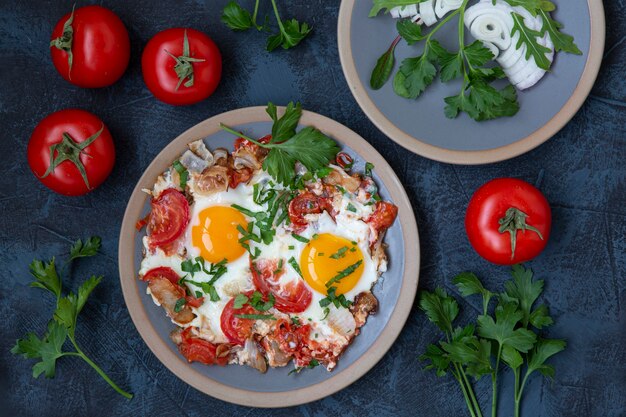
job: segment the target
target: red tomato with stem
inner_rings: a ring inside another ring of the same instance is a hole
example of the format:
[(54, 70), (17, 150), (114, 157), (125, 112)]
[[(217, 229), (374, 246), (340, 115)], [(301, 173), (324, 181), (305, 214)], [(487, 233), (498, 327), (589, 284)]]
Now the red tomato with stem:
[(163, 247), (171, 243), (181, 236), (189, 222), (189, 203), (183, 194), (179, 191), (172, 188), (168, 188), (160, 193), (159, 196), (151, 201), (151, 211), (147, 226), (150, 243), (152, 247)]
[(56, 25), (52, 33), (52, 38), (50, 46), (53, 64), (64, 79), (75, 85), (85, 88), (96, 88), (108, 86), (117, 81), (124, 73), (128, 65), (130, 57), (130, 42), (128, 33), (123, 23), (116, 14), (106, 8), (94, 5), (79, 8), (63, 16)]
[(262, 259), (255, 262), (251, 258), (250, 265), (253, 281), (256, 287), (262, 294), (266, 296), (270, 293), (274, 296), (275, 300), (274, 308), (284, 313), (299, 313), (305, 311), (311, 302), (312, 296), (311, 292), (301, 279), (284, 284), (280, 284), (280, 278), (284, 271), (282, 268), (278, 273), (279, 268), (279, 264), (277, 260), (272, 260)]
[(525, 262), (539, 255), (545, 247), (549, 238), (551, 227), (551, 210), (548, 202), (542, 193), (535, 187), (525, 181), (509, 178), (501, 178), (490, 181), (477, 190), (471, 199), (466, 213), (465, 224), (467, 234), (471, 244), (480, 256), (495, 264), (510, 265)]
[(147, 43), (142, 55), (142, 67), (143, 77), (147, 87), (155, 97), (164, 102), (173, 105), (186, 105), (196, 103), (205, 99), (211, 95), (217, 87), (221, 78), (222, 66), (222, 59), (219, 50), (214, 42), (206, 35), (194, 29), (173, 28), (158, 33)]
[(96, 188), (104, 182), (112, 170), (115, 160), (115, 148), (110, 132), (101, 120), (93, 114), (86, 111), (75, 109), (67, 109), (50, 114), (37, 125), (30, 138), (27, 150), (27, 157), (30, 168), (35, 175), (45, 186), (58, 193), (70, 196), (82, 195)]

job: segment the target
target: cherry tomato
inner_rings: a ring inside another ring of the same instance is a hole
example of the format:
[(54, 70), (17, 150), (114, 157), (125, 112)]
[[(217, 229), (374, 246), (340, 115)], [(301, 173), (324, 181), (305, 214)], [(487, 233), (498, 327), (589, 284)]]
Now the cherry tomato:
[(171, 282), (176, 285), (180, 285), (178, 283), (180, 277), (172, 268), (168, 267), (158, 267), (148, 270), (141, 279), (144, 281), (149, 281), (157, 277), (160, 277), (168, 279)]
[(154, 96), (163, 102), (173, 105), (186, 105), (196, 103), (205, 99), (211, 95), (217, 87), (221, 78), (222, 66), (221, 54), (213, 41), (203, 33), (193, 29), (173, 28), (158, 33), (147, 43), (142, 55), (142, 70), (145, 83)]
[(128, 32), (119, 17), (111, 11), (103, 7), (94, 5), (78, 8), (73, 13), (69, 13), (62, 17), (56, 25), (52, 33), (51, 53), (53, 64), (64, 79), (77, 86), (87, 88), (97, 88), (111, 85), (121, 77), (127, 68), (130, 57), (130, 42)]
[[(258, 311), (248, 304), (239, 309), (234, 309), (234, 297), (225, 305), (220, 318), (220, 325), (223, 332), (230, 342), (239, 345), (243, 345), (252, 332), (252, 327), (254, 323), (254, 319), (248, 319), (235, 317), (235, 315), (248, 314), (258, 314)], [(252, 295), (253, 291), (244, 294), (249, 297)]]
[(398, 211), (398, 207), (391, 203), (382, 201), (378, 201), (375, 206), (374, 212), (364, 221), (369, 224), (376, 230), (380, 233), (385, 230), (392, 226), (397, 216)]
[(527, 261), (539, 255), (545, 247), (549, 237), (551, 226), (551, 211), (547, 200), (539, 190), (525, 181), (509, 178), (501, 178), (490, 181), (477, 190), (470, 201), (466, 214), (465, 223), (466, 231), (471, 244), (479, 255), (491, 262), (503, 265), (510, 265)]
[(148, 233), (150, 241), (150, 245), (154, 247), (162, 247), (176, 240), (184, 231), (189, 221), (189, 206), (188, 202), (182, 193), (175, 189), (170, 188), (161, 192), (158, 198), (153, 199), (151, 203), (151, 211), (148, 226)]
[(288, 213), (292, 224), (297, 228), (306, 226), (308, 222), (303, 216), (307, 214), (312, 214), (321, 213), (326, 205), (322, 198), (310, 192), (305, 192), (300, 194), (291, 200), (288, 209)]
[[(70, 196), (82, 195), (96, 188), (104, 182), (112, 170), (115, 160), (115, 149), (111, 134), (100, 118), (84, 110), (69, 109), (52, 113), (41, 121), (34, 130), (29, 141), (27, 151), (27, 157), (30, 168), (35, 175), (45, 186), (58, 193)], [(51, 168), (51, 152), (53, 157)]]
[(284, 313), (299, 313), (305, 311), (311, 303), (312, 294), (305, 284), (303, 280), (292, 281), (286, 284), (282, 284), (279, 282), (284, 270), (277, 272), (278, 268), (278, 260), (273, 260), (262, 259), (257, 261), (250, 261), (253, 282), (259, 291), (266, 296), (270, 293), (274, 296), (275, 300), (274, 308)]
[(228, 362), (228, 356), (218, 358), (216, 354), (217, 346), (203, 339), (191, 336), (191, 327), (187, 327), (182, 333), (182, 341), (178, 347), (181, 354), (190, 362), (199, 362), (206, 365), (218, 365), (225, 366)]

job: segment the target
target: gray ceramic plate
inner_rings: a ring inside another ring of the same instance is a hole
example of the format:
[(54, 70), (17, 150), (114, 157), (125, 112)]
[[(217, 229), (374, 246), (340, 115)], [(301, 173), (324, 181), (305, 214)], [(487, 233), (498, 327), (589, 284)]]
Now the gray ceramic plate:
[(219, 123), (224, 123), (255, 137), (261, 137), (271, 130), (271, 123), (263, 107), (253, 107), (228, 112), (204, 121), (185, 132), (168, 145), (147, 168), (134, 190), (125, 213), (120, 235), (119, 252), (120, 277), (125, 300), (133, 321), (144, 340), (161, 362), (180, 378), (202, 392), (229, 402), (258, 407), (277, 407), (297, 405), (327, 396), (345, 387), (359, 378), (380, 360), (396, 339), (408, 316), (416, 294), (419, 270), (419, 243), (417, 227), (409, 200), (400, 182), (389, 165), (366, 141), (349, 129), (332, 120), (314, 113), (304, 112), (301, 121), (302, 126), (315, 126), (334, 139), (355, 158), (356, 169), (361, 171), (366, 160), (375, 164), (375, 177), (383, 198), (394, 202), (399, 208), (399, 217), (386, 236), (390, 257), (389, 269), (375, 286), (374, 292), (380, 303), (379, 312), (369, 318), (361, 333), (341, 357), (337, 367), (330, 373), (320, 367), (297, 374), (288, 375), (289, 368), (271, 369), (265, 374), (244, 366), (211, 367), (195, 363), (189, 365), (167, 336), (174, 327), (161, 308), (156, 306), (145, 292), (147, 285), (136, 278), (141, 258), (141, 240), (144, 232), (137, 232), (133, 225), (149, 211), (149, 200), (141, 188), (152, 188), (155, 180), (186, 148), (187, 143), (203, 138), (210, 149), (222, 146), (232, 149), (233, 136), (220, 130)]
[[(558, 53), (551, 72), (536, 86), (519, 94), (521, 111), (514, 117), (479, 123), (472, 120), (465, 114), (454, 120), (447, 119), (444, 114), (444, 98), (458, 93), (461, 81), (442, 84), (438, 80), (417, 100), (410, 100), (399, 97), (393, 91), (391, 80), (380, 90), (372, 90), (369, 85), (370, 76), (378, 58), (388, 47), (397, 34), (394, 19), (381, 13), (377, 18), (368, 18), (372, 0), (343, 0), (339, 12), (338, 38), (341, 63), (350, 88), (360, 106), (374, 124), (393, 140), (413, 152), (438, 161), (462, 164), (477, 164), (494, 162), (514, 157), (534, 148), (550, 138), (570, 120), (583, 103), (590, 91), (598, 73), (604, 48), (605, 30), (604, 13), (601, 0), (554, 0), (557, 5), (556, 17), (565, 24), (565, 31), (575, 37), (575, 41), (583, 52), (583, 56)], [(450, 22), (435, 37), (451, 50), (458, 43), (456, 24)], [(396, 50), (396, 71), (403, 58), (421, 55), (421, 46), (408, 46), (402, 40)]]

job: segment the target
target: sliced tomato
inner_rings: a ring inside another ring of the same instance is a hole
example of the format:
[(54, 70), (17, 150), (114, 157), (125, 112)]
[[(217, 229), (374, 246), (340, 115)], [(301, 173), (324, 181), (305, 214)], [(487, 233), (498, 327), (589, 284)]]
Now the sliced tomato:
[(279, 282), (280, 278), (284, 271), (277, 271), (279, 261), (275, 260), (264, 259), (253, 261), (251, 258), (250, 265), (254, 284), (261, 293), (267, 296), (271, 293), (275, 299), (274, 307), (278, 310), (284, 313), (300, 313), (307, 309), (311, 302), (312, 294), (305, 284), (303, 280), (293, 280), (285, 284)]
[(248, 168), (242, 168), (238, 170), (233, 169), (229, 169), (229, 188), (236, 188), (239, 184), (243, 183), (247, 183), (250, 179), (252, 177), (253, 173), (252, 169)]
[(218, 365), (225, 366), (228, 362), (228, 357), (218, 358), (216, 354), (217, 346), (205, 340), (191, 336), (191, 328), (189, 327), (182, 332), (182, 341), (178, 348), (182, 355), (190, 362), (199, 362), (208, 365)]
[[(234, 146), (234, 150), (236, 151), (243, 147), (253, 153), (255, 153), (259, 148), (259, 146), (244, 138), (239, 138), (235, 139)], [(267, 135), (257, 140), (259, 142), (265, 144), (269, 143), (272, 137), (271, 135)]]
[(159, 267), (148, 270), (141, 279), (148, 282), (155, 278), (160, 277), (167, 279), (174, 284), (177, 285), (180, 277), (172, 268), (168, 267)]
[(183, 194), (177, 190), (170, 188), (161, 192), (158, 198), (152, 200), (151, 205), (151, 212), (148, 224), (148, 233), (151, 247), (160, 247), (168, 244), (174, 241), (182, 235), (189, 221), (189, 205)]
[(348, 170), (352, 168), (353, 164), (354, 164), (353, 159), (350, 155), (345, 152), (339, 152), (336, 156), (336, 164), (345, 170)]
[[(221, 329), (230, 342), (239, 345), (243, 345), (247, 339), (251, 336), (254, 320), (235, 317), (235, 315), (246, 314), (258, 314), (258, 311), (248, 304), (239, 309), (234, 309), (234, 298), (232, 298), (226, 305), (221, 315), (220, 321)], [(245, 294), (246, 296), (250, 297), (253, 292), (251, 291)]]
[(371, 216), (364, 221), (367, 223), (380, 233), (381, 232), (389, 228), (394, 222), (397, 216), (398, 211), (398, 207), (391, 203), (382, 201), (378, 201), (375, 206), (375, 209)]
[(297, 362), (308, 364), (312, 358), (310, 351), (308, 347), (311, 326), (307, 324), (298, 327), (292, 326), (290, 322), (284, 319), (281, 319), (277, 321), (272, 337), (277, 340), (282, 351), (291, 356), (295, 357)]
[(204, 297), (201, 297), (197, 298), (193, 296), (185, 296), (186, 304), (192, 307), (198, 308), (199, 307), (204, 303)]
[(308, 214), (314, 214), (321, 213), (328, 205), (326, 199), (307, 191), (293, 198), (290, 203), (288, 209), (289, 216), (292, 224), (297, 228), (305, 227), (308, 223), (304, 216)]

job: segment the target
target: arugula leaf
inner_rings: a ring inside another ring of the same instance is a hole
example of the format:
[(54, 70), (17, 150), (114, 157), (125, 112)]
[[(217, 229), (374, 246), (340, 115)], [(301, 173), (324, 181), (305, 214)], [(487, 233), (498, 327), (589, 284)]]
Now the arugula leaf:
[(58, 299), (61, 294), (61, 290), (62, 286), (60, 278), (57, 273), (54, 256), (49, 262), (45, 263), (39, 260), (34, 260), (30, 265), (30, 273), (36, 280), (29, 285), (32, 287), (39, 288), (47, 290), (53, 293)]
[(255, 26), (250, 12), (243, 8), (235, 1), (231, 1), (223, 8), (223, 13), (221, 17), (221, 21), (234, 31), (245, 31)]
[(570, 35), (564, 34), (559, 30), (563, 28), (563, 24), (551, 18), (549, 14), (544, 10), (540, 10), (539, 13), (543, 21), (543, 25), (540, 32), (543, 38), (547, 32), (548, 33), (554, 45), (555, 51), (557, 52), (561, 51), (577, 55), (582, 55), (582, 52), (574, 42), (574, 38)]
[(389, 13), (390, 9), (400, 6), (406, 6), (415, 4), (427, 0), (373, 0), (373, 6), (369, 13), (369, 17), (374, 17), (382, 10), (384, 10), (384, 13)]
[(395, 49), (401, 37), (396, 37), (389, 48), (378, 59), (370, 78), (370, 85), (372, 89), (377, 90), (381, 88), (389, 79), (395, 63)]
[(557, 339), (539, 339), (533, 349), (529, 354), (527, 377), (533, 372), (538, 371), (544, 376), (552, 378), (554, 375), (554, 367), (550, 365), (545, 364), (546, 360), (565, 349), (567, 343), (563, 340)]
[(505, 303), (507, 304), (497, 306), (495, 312), (496, 321), (490, 316), (482, 315), (477, 318), (478, 326), (478, 334), (482, 337), (497, 341), (500, 347), (509, 346), (521, 352), (526, 353), (532, 348), (536, 340), (536, 335), (531, 331), (524, 328), (516, 328), (516, 326), (523, 318), (523, 314), (514, 303)]
[[(529, 11), (535, 17), (539, 11), (545, 11), (549, 12), (555, 10), (555, 5), (551, 1), (547, 0), (504, 0), (509, 4), (514, 7), (522, 7)], [(496, 4), (495, 0), (493, 0), (493, 4)]]
[(442, 287), (437, 287), (434, 292), (422, 291), (419, 297), (419, 306), (426, 314), (429, 320), (439, 327), (443, 332), (452, 332), (452, 323), (459, 313), (459, 307), (457, 301), (452, 297), (448, 296), (447, 292)]
[(295, 135), (297, 126), (302, 114), (301, 104), (299, 102), (294, 105), (294, 102), (289, 102), (286, 107), (283, 115), (279, 119), (277, 116), (277, 109), (275, 105), (269, 102), (266, 111), (270, 116), (274, 122), (272, 129), (272, 138), (270, 143), (281, 143)]
[(539, 44), (538, 39), (542, 37), (540, 32), (527, 27), (524, 22), (524, 17), (514, 12), (511, 13), (513, 20), (513, 26), (511, 36), (512, 36), (519, 32), (519, 39), (516, 45), (516, 49), (520, 49), (522, 45), (526, 45), (526, 50), (525, 59), (528, 59), (532, 56), (539, 68), (548, 71), (550, 68), (551, 63), (546, 54), (552, 51), (544, 45)]
[[(432, 64), (432, 59), (426, 46), (424, 54), (414, 58), (407, 58), (403, 60), (399, 70), (396, 75), (397, 81), (394, 78), (394, 88), (398, 94), (404, 97), (414, 99), (420, 96), (433, 81), (436, 75), (437, 71), (436, 67)], [(396, 89), (401, 82), (402, 88)]]
[(396, 23), (396, 27), (398, 31), (400, 36), (406, 41), (408, 45), (411, 45), (426, 38), (422, 33), (422, 29), (421, 25), (413, 23), (411, 20), (401, 19)]
[(521, 265), (514, 265), (512, 268), (512, 274), (513, 280), (505, 282), (506, 294), (512, 299), (516, 300), (523, 315), (522, 322), (525, 327), (529, 322), (532, 306), (543, 291), (544, 284), (543, 280), (532, 281), (533, 273), (531, 269), (526, 269)]
[(25, 339), (16, 340), (16, 345), (11, 349), (11, 353), (16, 354), (22, 354), (24, 357), (32, 359), (42, 359), (33, 365), (32, 374), (35, 379), (43, 373), (48, 378), (53, 378), (55, 374), (56, 360), (65, 355), (62, 351), (62, 347), (67, 337), (67, 330), (58, 323), (52, 320), (48, 324), (48, 330), (41, 340), (33, 333), (28, 333)]
[(90, 257), (96, 255), (101, 246), (101, 237), (94, 236), (89, 238), (83, 243), (80, 239), (75, 242), (72, 246), (70, 250), (70, 260), (72, 260), (83, 257)]

